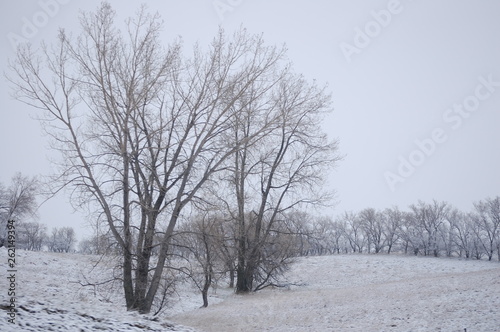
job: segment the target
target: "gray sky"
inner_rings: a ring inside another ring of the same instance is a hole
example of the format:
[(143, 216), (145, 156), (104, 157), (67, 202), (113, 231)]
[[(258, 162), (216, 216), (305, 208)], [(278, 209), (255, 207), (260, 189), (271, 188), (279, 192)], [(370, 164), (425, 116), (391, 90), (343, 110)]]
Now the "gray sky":
[[(366, 207), (381, 209), (396, 205), (403, 209), (419, 200), (444, 200), (465, 211), (471, 210), (473, 202), (500, 194), (500, 19), (500, 1), (430, 0), (373, 1), (237, 0), (147, 0), (150, 11), (158, 11), (165, 21), (164, 37), (166, 41), (182, 35), (187, 53), (195, 41), (207, 44), (221, 25), (229, 32), (242, 26), (254, 33), (262, 33), (269, 44), (286, 44), (296, 71), (322, 83), (328, 83), (333, 95), (334, 111), (324, 124), (325, 132), (340, 140), (340, 153), (346, 156), (331, 176), (331, 186), (337, 190), (337, 207), (324, 212), (333, 216), (347, 210), (357, 211)], [(8, 58), (14, 56), (14, 39), (26, 39), (33, 43), (53, 40), (59, 27), (77, 31), (79, 9), (95, 10), (100, 2), (95, 0), (37, 0), (7, 1), (0, 2), (1, 60), (5, 70)], [(0, 95), (2, 106), (0, 118), (0, 181), (6, 184), (15, 172), (19, 171), (26, 175), (46, 174), (51, 171), (46, 140), (41, 134), (39, 123), (31, 118), (34, 111), (9, 97), (7, 83), (1, 79)], [(66, 195), (61, 195), (40, 208), (40, 221), (52, 226), (70, 225), (78, 229), (84, 221), (82, 213), (73, 214)], [(111, 0), (120, 21), (136, 12), (140, 2)]]

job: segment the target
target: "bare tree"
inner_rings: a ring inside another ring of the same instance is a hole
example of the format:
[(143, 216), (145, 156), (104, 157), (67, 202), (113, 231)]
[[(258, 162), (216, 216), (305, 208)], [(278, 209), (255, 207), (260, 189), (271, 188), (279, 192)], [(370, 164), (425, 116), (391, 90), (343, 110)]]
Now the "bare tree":
[(296, 232), (289, 234), (293, 237), (294, 245), (297, 249), (300, 256), (306, 256), (310, 253), (311, 249), (311, 240), (314, 236), (312, 216), (305, 212), (301, 211), (294, 211), (286, 214), (286, 221), (283, 222), (290, 224), (290, 229), (294, 229)]
[(356, 213), (352, 212), (345, 212), (341, 217), (344, 234), (348, 241), (352, 252), (356, 253), (362, 253), (366, 244), (366, 238), (363, 234), (362, 225)]
[[(185, 208), (198, 198), (197, 194), (215, 174), (228, 168), (225, 161), (241, 149), (251, 147), (276, 122), (274, 118), (262, 118), (251, 134), (234, 138), (234, 126), (241, 113), (257, 103), (277, 102), (269, 99), (278, 92), (271, 90), (298, 91), (306, 86), (281, 84), (286, 81), (280, 67), (285, 51), (264, 44), (261, 36), (249, 36), (243, 29), (228, 40), (222, 30), (205, 52), (197, 46), (191, 59), (183, 59), (179, 42), (165, 48), (161, 46), (159, 17), (148, 15), (143, 8), (134, 19), (128, 20), (124, 35), (114, 25), (114, 13), (109, 4), (103, 3), (96, 12), (81, 14), (82, 33), (75, 39), (62, 30), (57, 45), (36, 50), (29, 47), (19, 48), (10, 79), (16, 98), (42, 111), (42, 121), (56, 148), (63, 154), (57, 179), (59, 184), (73, 188), (73, 201), (80, 206), (91, 204), (98, 207), (123, 254), (123, 289), (127, 308), (145, 313), (150, 311), (160, 284), (175, 227)], [(159, 227), (163, 229), (158, 244), (158, 256), (155, 262), (150, 261)], [(301, 139), (313, 139), (316, 128), (310, 127), (310, 133)], [(283, 137), (290, 137), (289, 130), (295, 128), (290, 121)], [(303, 161), (316, 156), (305, 152)], [(269, 180), (269, 191), (276, 184)], [(315, 103), (324, 103), (320, 97)], [(315, 169), (313, 165), (301, 167)], [(297, 181), (296, 176), (288, 188)]]
[(473, 259), (481, 260), (485, 253), (485, 247), (484, 243), (486, 242), (484, 231), (480, 222), (479, 218), (475, 215), (471, 213), (470, 216), (471, 226), (473, 234), (471, 249)]
[(485, 252), (487, 255), (489, 260), (491, 261), (495, 250), (498, 244), (498, 240), (500, 236), (500, 196), (495, 198), (488, 198), (484, 201), (480, 201), (474, 204), (475, 210), (473, 217), (474, 221), (478, 227), (478, 239), (483, 247)]
[[(316, 255), (320, 255), (331, 254), (335, 249), (331, 247), (335, 245), (335, 241), (332, 237), (334, 230), (334, 226), (332, 220), (328, 218), (318, 218), (318, 219), (310, 221), (312, 229), (312, 236), (308, 237), (309, 246), (312, 254)], [(301, 237), (306, 237), (308, 233), (306, 233)], [(301, 247), (303, 246), (301, 242)]]
[(238, 235), (237, 292), (245, 293), (256, 289), (255, 284), (261, 284), (262, 280), (255, 280), (260, 274), (266, 281), (271, 276), (267, 273), (256, 273), (264, 264), (266, 255), (265, 248), (274, 235), (280, 232), (282, 220), (286, 220), (284, 213), (304, 204), (317, 204), (325, 202), (329, 197), (321, 188), (324, 183), (325, 170), (334, 165), (339, 158), (336, 154), (336, 143), (328, 141), (326, 136), (322, 133), (320, 125), (323, 113), (330, 109), (330, 96), (326, 94), (324, 89), (308, 83), (304, 79), (285, 70), (268, 99), (256, 98), (252, 104), (245, 101), (256, 93), (252, 90), (243, 100), (242, 111), (236, 119), (233, 129), (233, 141), (238, 141), (255, 135), (261, 123), (273, 119), (267, 132), (262, 132), (257, 143), (253, 145), (244, 144), (241, 150), (234, 154), (232, 166), (233, 175), (230, 182), (233, 187), (235, 198), (229, 206), (238, 227)]
[(411, 215), (415, 223), (421, 230), (421, 243), (423, 247), (425, 255), (429, 255), (431, 252), (436, 258), (439, 254), (440, 249), (438, 245), (438, 233), (439, 227), (445, 222), (451, 207), (445, 202), (438, 202), (435, 200), (429, 204), (422, 201), (419, 201), (417, 205), (410, 205)]
[(36, 222), (19, 222), (16, 227), (17, 231), (17, 237), (16, 241), (20, 248), (28, 250), (36, 251), (40, 251), (47, 238), (47, 229), (46, 225)]
[(457, 246), (459, 255), (461, 258), (464, 254), (466, 258), (471, 258), (472, 254), (473, 239), (474, 235), (472, 222), (472, 218), (470, 215), (455, 209), (451, 211), (449, 218), (451, 224), (451, 228), (453, 232), (455, 245)]
[(18, 173), (12, 177), (10, 185), (6, 188), (3, 184), (0, 183), (0, 247), (3, 246), (5, 238), (7, 221), (12, 220), (21, 220), (27, 217), (35, 216), (38, 206), (36, 201), (36, 197), (39, 189), (39, 185), (38, 181), (35, 177), (31, 178)]
[(188, 267), (186, 273), (200, 291), (202, 295), (203, 302), (202, 307), (207, 307), (209, 303), (208, 300), (208, 293), (216, 277), (216, 274), (222, 274), (225, 268), (224, 261), (220, 259), (221, 249), (223, 249), (224, 235), (219, 232), (221, 224), (223, 220), (219, 215), (206, 210), (195, 216), (189, 221), (181, 226), (177, 235), (175, 236), (179, 244), (188, 250), (189, 256), (185, 258), (188, 263)]
[(50, 251), (67, 253), (71, 251), (74, 247), (76, 243), (76, 235), (74, 229), (71, 227), (65, 227), (59, 228), (55, 227), (57, 228), (53, 228), (50, 237), (48, 237), (47, 244)]
[(455, 235), (454, 234), (454, 230), (449, 219), (448, 215), (446, 219), (439, 227), (438, 230), (438, 247), (444, 250), (447, 257), (451, 257), (456, 248), (454, 239)]
[(80, 240), (78, 244), (78, 253), (86, 255), (91, 255), (96, 254), (95, 248), (93, 242), (91, 238), (87, 238)]
[(387, 253), (390, 254), (394, 247), (398, 242), (400, 234), (401, 226), (403, 222), (404, 218), (404, 213), (400, 211), (398, 207), (394, 207), (392, 208), (388, 208), (384, 210), (384, 214), (383, 223), (384, 221), (383, 231), (387, 247)]
[(375, 253), (379, 253), (385, 246), (386, 241), (384, 237), (384, 215), (372, 208), (366, 208), (358, 213), (358, 217), (368, 241), (368, 252), (372, 251), (371, 250), (370, 245), (373, 244)]

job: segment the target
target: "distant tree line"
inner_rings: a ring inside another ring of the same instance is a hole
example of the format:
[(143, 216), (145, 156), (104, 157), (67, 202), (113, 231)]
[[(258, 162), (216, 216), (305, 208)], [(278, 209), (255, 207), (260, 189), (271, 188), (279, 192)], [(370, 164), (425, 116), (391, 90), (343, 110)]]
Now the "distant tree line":
[[(270, 286), (287, 286), (279, 280), (297, 256), (361, 253), (370, 254), (386, 253), (400, 253), (412, 255), (458, 257), (477, 260), (484, 259), (492, 260), (495, 256), (500, 262), (500, 197), (483, 199), (475, 204), (472, 212), (462, 212), (445, 202), (433, 201), (429, 203), (421, 201), (411, 205), (404, 211), (396, 207), (379, 210), (367, 208), (357, 212), (346, 212), (334, 219), (328, 217), (316, 218), (306, 212), (294, 211), (281, 215), (279, 227), (273, 228), (266, 240), (261, 245), (258, 257), (258, 269), (254, 276), (255, 286), (254, 291)], [(182, 259), (184, 272), (202, 293), (204, 306), (208, 305), (207, 293), (212, 283), (220, 279), (229, 282), (229, 287), (234, 287), (238, 258), (238, 228), (231, 220), (231, 214), (206, 213), (197, 215), (188, 222), (181, 225), (173, 238), (176, 257)], [(247, 233), (248, 241), (252, 241), (250, 228)]]
[(75, 245), (77, 241), (75, 230), (71, 227), (62, 227), (60, 228), (54, 227), (50, 233), (47, 232), (47, 225), (37, 222), (30, 222), (20, 221), (16, 223), (16, 248), (34, 251), (40, 251), (45, 249), (49, 251), (66, 253), (75, 251)]
[[(346, 212), (334, 219), (328, 217), (318, 218), (299, 210), (290, 211), (281, 215), (279, 223), (273, 226), (265, 223), (264, 227), (271, 230), (269, 236), (261, 243), (258, 258), (258, 268), (254, 276), (254, 291), (270, 286), (280, 287), (286, 285), (281, 278), (295, 258), (302, 256), (359, 253), (401, 253), (414, 255), (460, 257), (471, 259), (485, 259), (492, 260), (494, 256), (500, 261), (500, 197), (485, 199), (474, 204), (474, 211), (466, 213), (454, 208), (448, 203), (434, 200), (429, 203), (421, 201), (409, 206), (408, 210), (403, 211), (396, 207), (380, 210), (366, 208), (356, 213)], [(202, 294), (204, 307), (208, 305), (207, 293), (213, 281), (222, 280), (229, 281), (229, 286), (234, 287), (238, 263), (238, 249), (239, 231), (230, 214), (206, 211), (196, 215), (189, 221), (180, 226), (172, 241), (175, 247), (174, 254), (184, 262), (184, 273), (189, 276)], [(245, 234), (248, 241), (253, 241), (251, 225)]]
[(475, 203), (473, 211), (469, 212), (462, 212), (445, 202), (439, 202), (435, 200), (429, 203), (421, 201), (409, 206), (408, 210), (403, 211), (396, 207), (379, 210), (367, 208), (357, 212), (346, 212), (334, 220), (327, 218), (321, 219), (311, 224), (303, 225), (308, 230), (304, 233), (313, 235), (299, 235), (297, 240), (301, 256), (347, 253), (387, 253), (398, 252), (417, 255), (457, 257), (492, 260), (495, 255), (500, 262), (500, 197), (488, 198)]

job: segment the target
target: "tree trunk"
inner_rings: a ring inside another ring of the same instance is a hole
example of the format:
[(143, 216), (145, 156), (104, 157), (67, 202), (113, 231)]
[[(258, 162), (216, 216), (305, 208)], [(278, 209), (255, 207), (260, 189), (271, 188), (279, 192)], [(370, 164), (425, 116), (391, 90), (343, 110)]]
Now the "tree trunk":
[(235, 282), (235, 271), (232, 267), (229, 271), (230, 282), (229, 283), (229, 288), (234, 288)]
[(246, 267), (241, 267), (243, 268), (238, 267), (237, 276), (237, 280), (236, 293), (243, 294), (251, 292), (253, 289), (253, 281), (254, 269), (248, 266)]
[(151, 250), (145, 250), (137, 256), (137, 261), (135, 291), (134, 297), (135, 299), (135, 306), (131, 309), (136, 309), (140, 310), (143, 306), (143, 302), (145, 301), (145, 297), (147, 289), (148, 283), (149, 262), (150, 258)]
[(246, 242), (244, 234), (244, 230), (241, 230), (241, 228), (244, 228), (244, 224), (240, 220), (240, 237), (238, 240), (238, 261), (236, 271), (237, 276), (236, 277), (236, 292), (239, 293), (246, 292), (250, 291), (252, 285), (251, 284), (246, 276), (247, 272), (247, 268), (246, 251)]
[(205, 280), (204, 285), (202, 289), (203, 307), (208, 307), (208, 292), (211, 285), (212, 280), (211, 271), (205, 271)]
[(124, 262), (123, 269), (123, 278), (124, 282), (123, 283), (124, 291), (126, 302), (127, 309), (133, 309), (135, 302), (133, 285), (132, 278), (132, 256), (130, 252), (123, 247)]

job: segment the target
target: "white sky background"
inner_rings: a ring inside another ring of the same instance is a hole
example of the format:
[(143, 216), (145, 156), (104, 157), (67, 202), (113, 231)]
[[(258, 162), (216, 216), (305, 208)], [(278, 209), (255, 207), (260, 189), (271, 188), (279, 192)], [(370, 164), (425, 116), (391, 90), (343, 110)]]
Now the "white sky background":
[[(186, 52), (190, 51), (195, 40), (207, 44), (222, 25), (229, 33), (242, 25), (253, 33), (262, 33), (269, 44), (286, 44), (296, 71), (322, 83), (328, 83), (333, 95), (334, 111), (324, 124), (325, 131), (332, 137), (340, 139), (340, 153), (346, 156), (331, 175), (331, 186), (337, 190), (337, 207), (323, 212), (333, 216), (347, 210), (358, 211), (366, 207), (381, 209), (396, 205), (403, 209), (419, 200), (444, 200), (465, 211), (471, 210), (473, 202), (500, 193), (500, 1), (430, 0), (373, 1), (333, 0), (274, 0), (187, 0), (179, 1), (147, 0), (150, 11), (158, 11), (165, 21), (164, 36), (166, 41), (182, 35)], [(0, 149), (0, 181), (6, 185), (17, 170), (26, 175), (46, 174), (51, 171), (46, 140), (41, 134), (39, 123), (30, 117), (34, 110), (11, 98), (6, 80), (1, 78)], [(41, 25), (27, 39), (33, 43), (54, 40), (59, 26), (78, 32), (78, 13), (80, 9), (95, 10), (100, 2), (96, 0), (34, 0), (12, 1), (1, 0), (0, 5), (1, 62), (5, 71), (8, 58), (14, 56), (14, 48), (9, 38), (15, 34), (21, 37), (30, 23)], [(40, 208), (40, 222), (59, 227), (69, 225), (78, 229), (86, 220), (80, 212), (73, 214), (66, 195), (60, 195)], [(135, 13), (141, 2), (111, 0), (120, 22)], [(401, 178), (391, 187), (385, 177), (388, 171)], [(453, 112), (453, 106), (465, 104), (471, 111), (464, 110), (461, 116)], [(356, 46), (360, 46), (357, 52), (347, 56), (341, 47)], [(417, 165), (412, 171), (400, 165), (402, 158)], [(428, 143), (437, 129), (437, 141), (432, 149)], [(366, 29), (372, 37), (360, 37), (358, 32)], [(424, 148), (417, 147), (416, 140), (427, 143)], [(480, 78), (494, 82), (485, 87)], [(382, 15), (392, 9), (390, 20)], [(374, 14), (386, 22), (377, 23)]]

